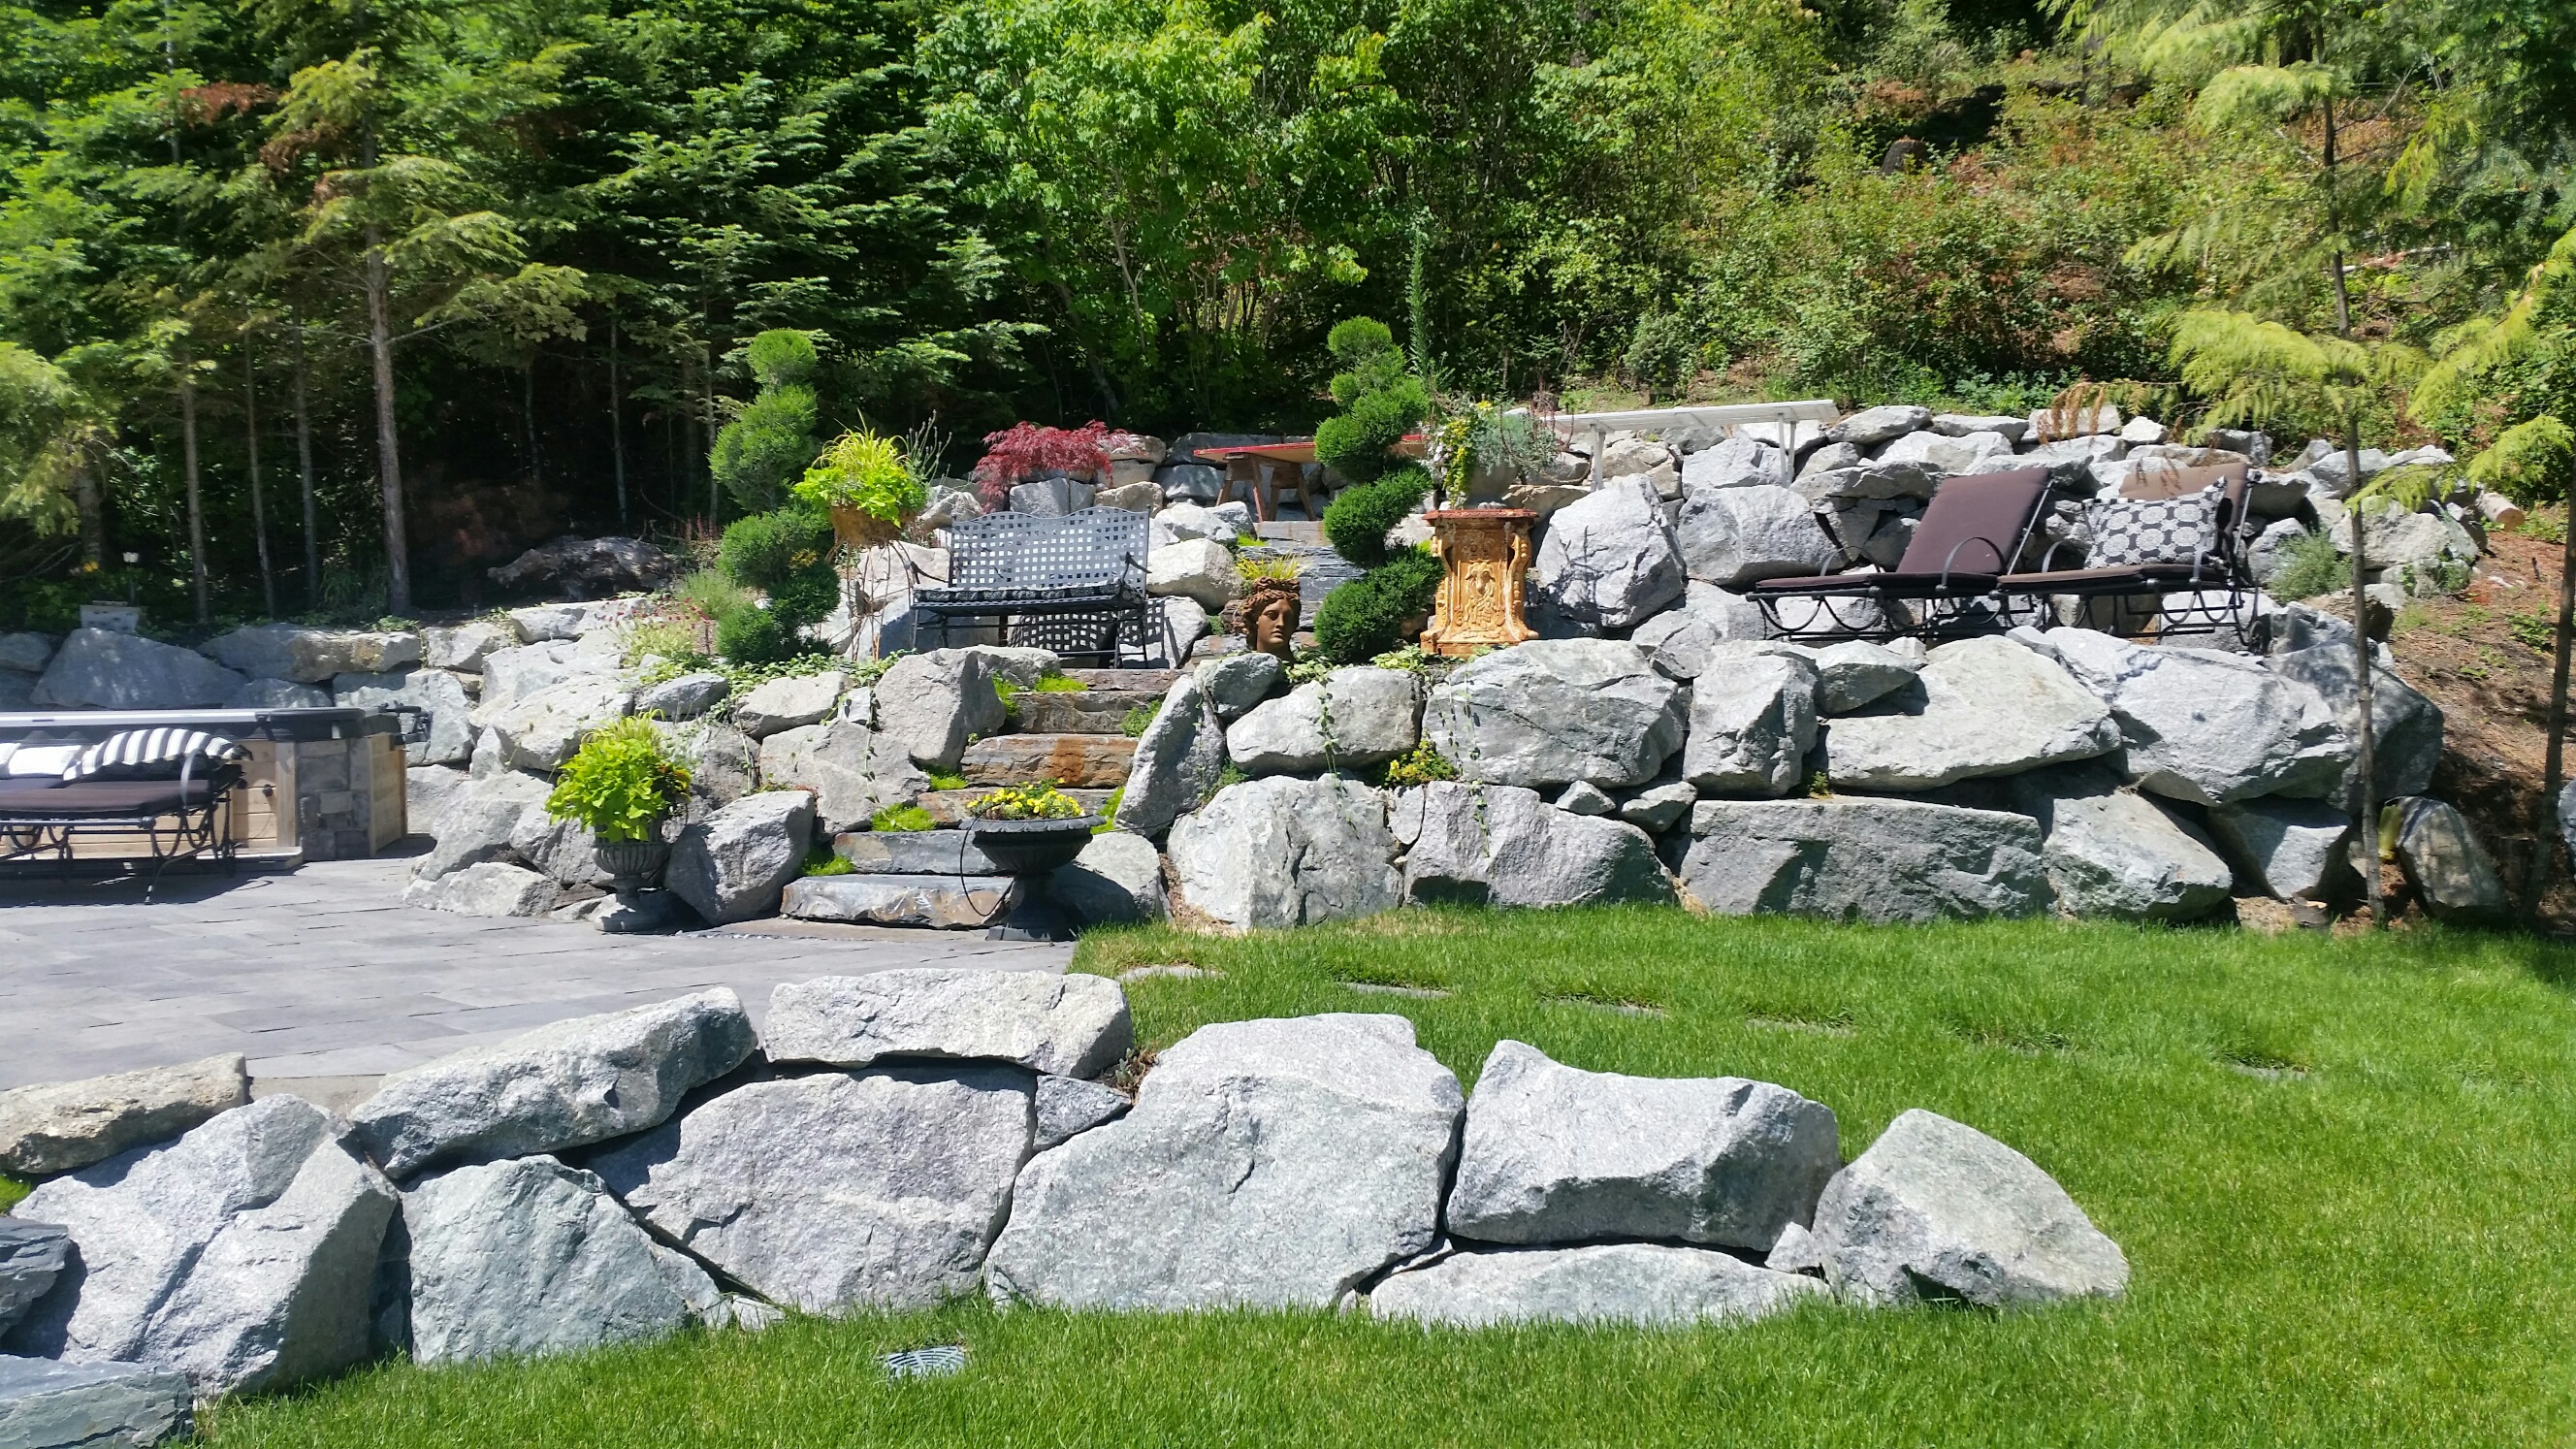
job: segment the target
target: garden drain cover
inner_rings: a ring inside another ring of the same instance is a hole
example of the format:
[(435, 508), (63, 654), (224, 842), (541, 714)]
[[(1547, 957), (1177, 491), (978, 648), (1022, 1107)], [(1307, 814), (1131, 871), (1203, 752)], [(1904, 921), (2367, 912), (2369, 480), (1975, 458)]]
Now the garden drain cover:
[(967, 1357), (964, 1345), (939, 1345), (883, 1355), (879, 1359), (890, 1379), (901, 1379), (955, 1375), (965, 1367)]

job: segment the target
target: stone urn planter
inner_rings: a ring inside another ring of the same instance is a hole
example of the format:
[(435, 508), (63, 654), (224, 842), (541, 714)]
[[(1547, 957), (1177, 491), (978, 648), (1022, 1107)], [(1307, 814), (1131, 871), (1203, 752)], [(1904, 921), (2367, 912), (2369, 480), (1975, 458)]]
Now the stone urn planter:
[(1087, 814), (1070, 818), (1011, 820), (969, 819), (964, 826), (974, 847), (1011, 874), (1023, 876), (1043, 875), (1073, 861), (1085, 848), (1103, 817)]
[(595, 847), (595, 857), (601, 869), (611, 877), (611, 890), (622, 896), (647, 889), (657, 884), (671, 854), (671, 846), (660, 834), (658, 821), (646, 839), (633, 841), (599, 842)]

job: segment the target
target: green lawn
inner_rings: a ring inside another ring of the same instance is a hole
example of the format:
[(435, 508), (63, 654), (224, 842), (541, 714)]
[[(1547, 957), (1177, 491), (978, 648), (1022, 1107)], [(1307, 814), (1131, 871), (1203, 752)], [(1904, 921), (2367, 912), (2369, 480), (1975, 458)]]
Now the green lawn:
[[(1464, 1079), (1504, 1035), (1583, 1067), (1659, 1075), (1732, 1073), (1783, 1082), (1836, 1108), (1850, 1156), (1901, 1109), (1923, 1105), (1993, 1133), (2049, 1169), (2130, 1256), (2128, 1300), (1999, 1316), (1947, 1309), (1868, 1313), (1826, 1306), (1739, 1330), (1435, 1332), (1330, 1315), (1108, 1316), (956, 1309), (692, 1337), (570, 1360), (435, 1373), (390, 1364), (298, 1397), (230, 1406), (208, 1420), (222, 1446), (633, 1445), (1856, 1445), (2567, 1445), (2576, 1412), (2576, 952), (2515, 938), (2422, 932), (2367, 941), (2035, 923), (1879, 930), (1616, 910), (1542, 915), (1407, 913), (1349, 927), (1223, 941), (1157, 930), (1093, 937), (1077, 961), (1091, 971), (1185, 961), (1224, 975), (1131, 984), (1141, 1038), (1164, 1045), (1204, 1021), (1331, 1010), (1399, 1011)], [(872, 1369), (875, 1352), (964, 1341), (973, 1361), (959, 1378), (888, 1385)], [(1445, 999), (1353, 992), (1351, 980), (1445, 989)]]

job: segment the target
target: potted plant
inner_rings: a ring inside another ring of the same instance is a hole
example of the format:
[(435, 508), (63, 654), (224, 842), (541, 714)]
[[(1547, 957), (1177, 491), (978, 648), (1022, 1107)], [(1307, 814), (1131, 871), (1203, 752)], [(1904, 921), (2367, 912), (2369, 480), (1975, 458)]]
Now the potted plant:
[(1051, 782), (998, 789), (968, 804), (966, 828), (975, 847), (1010, 873), (1025, 875), (1048, 872), (1078, 857), (1101, 820)]
[(1241, 631), (1252, 651), (1269, 653), (1285, 661), (1293, 656), (1293, 639), (1303, 614), (1299, 580), (1303, 562), (1292, 555), (1239, 559), (1236, 568), (1244, 590), (1239, 600), (1228, 608), (1240, 611)]
[(544, 807), (551, 819), (576, 821), (594, 834), (598, 865), (611, 876), (613, 888), (623, 897), (648, 887), (666, 865), (670, 848), (662, 833), (665, 821), (688, 795), (692, 773), (672, 757), (649, 719), (629, 717), (592, 731), (560, 773)]
[(891, 542), (928, 503), (928, 488), (908, 462), (900, 441), (865, 432), (846, 432), (825, 450), (792, 490), (797, 499), (828, 512), (838, 542), (845, 548), (863, 549)]

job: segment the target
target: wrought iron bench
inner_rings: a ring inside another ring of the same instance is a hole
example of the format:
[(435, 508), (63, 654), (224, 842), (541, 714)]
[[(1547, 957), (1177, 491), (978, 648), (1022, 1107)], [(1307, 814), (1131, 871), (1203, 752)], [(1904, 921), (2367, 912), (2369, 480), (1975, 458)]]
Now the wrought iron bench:
[(1148, 521), (1144, 513), (1096, 506), (1065, 516), (1000, 513), (959, 521), (949, 528), (949, 569), (946, 584), (916, 588), (913, 604), (923, 622), (936, 622), (943, 646), (952, 620), (992, 620), (1007, 642), (1039, 644), (1061, 655), (1096, 657), (1114, 668), (1123, 643), (1145, 647), (1150, 637), (1147, 588)]

